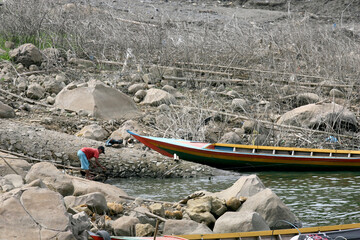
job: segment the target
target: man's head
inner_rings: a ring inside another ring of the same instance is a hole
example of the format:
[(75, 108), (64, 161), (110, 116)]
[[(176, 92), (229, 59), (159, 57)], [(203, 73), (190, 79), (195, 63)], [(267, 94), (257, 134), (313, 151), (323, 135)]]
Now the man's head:
[(103, 146), (99, 146), (98, 149), (99, 153), (101, 154), (101, 153), (105, 154), (105, 148)]

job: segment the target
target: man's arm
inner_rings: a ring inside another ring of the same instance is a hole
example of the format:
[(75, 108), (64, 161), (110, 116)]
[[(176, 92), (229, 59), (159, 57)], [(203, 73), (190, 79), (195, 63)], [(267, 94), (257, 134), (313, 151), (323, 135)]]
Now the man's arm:
[(95, 160), (96, 164), (104, 170), (106, 170), (106, 168), (99, 163), (98, 158), (95, 158)]

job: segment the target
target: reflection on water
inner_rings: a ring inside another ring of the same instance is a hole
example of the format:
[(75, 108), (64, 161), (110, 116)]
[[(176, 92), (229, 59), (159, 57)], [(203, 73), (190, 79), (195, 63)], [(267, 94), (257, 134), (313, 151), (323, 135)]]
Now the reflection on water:
[[(360, 172), (351, 173), (345, 172), (333, 172), (321, 173), (315, 172), (303, 173), (305, 172), (293, 173), (266, 172), (258, 174), (265, 186), (271, 188), (285, 203), (302, 221), (305, 227), (311, 226), (341, 224), (360, 222)], [(168, 179), (116, 179), (109, 182), (121, 188), (131, 196), (157, 200), (176, 202), (197, 191), (202, 190), (213, 192), (221, 191), (231, 186), (241, 175), (236, 173), (228, 173), (227, 175), (208, 178)]]

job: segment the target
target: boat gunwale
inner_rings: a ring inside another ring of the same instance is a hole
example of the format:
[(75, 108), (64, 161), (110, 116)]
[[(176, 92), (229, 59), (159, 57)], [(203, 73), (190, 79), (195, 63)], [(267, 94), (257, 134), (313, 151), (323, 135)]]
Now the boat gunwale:
[(254, 237), (275, 236), (282, 235), (299, 234), (299, 230), (301, 234), (310, 233), (326, 232), (333, 231), (345, 230), (358, 229), (360, 230), (360, 223), (355, 223), (351, 224), (347, 224), (327, 226), (322, 226), (302, 228), (284, 229), (275, 230), (257, 231), (248, 232), (226, 233), (200, 234), (178, 235), (175, 235), (190, 240), (201, 240), (222, 239), (232, 238), (249, 237)]

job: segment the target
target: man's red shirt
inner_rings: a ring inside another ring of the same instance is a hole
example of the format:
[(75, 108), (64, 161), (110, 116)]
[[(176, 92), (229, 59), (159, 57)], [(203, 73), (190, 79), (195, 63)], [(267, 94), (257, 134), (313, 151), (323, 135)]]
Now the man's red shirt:
[(97, 158), (98, 158), (100, 153), (99, 153), (98, 149), (94, 148), (85, 147), (80, 150), (83, 152), (84, 152), (88, 160), (92, 158), (92, 157)]

